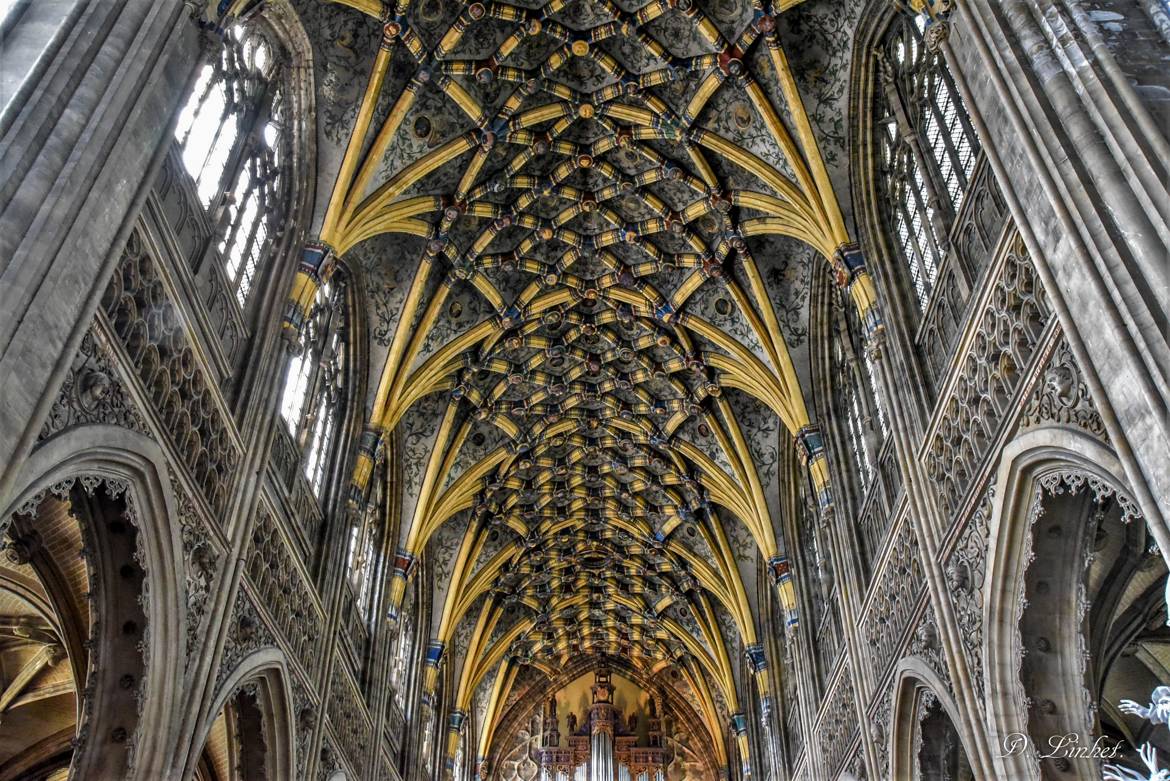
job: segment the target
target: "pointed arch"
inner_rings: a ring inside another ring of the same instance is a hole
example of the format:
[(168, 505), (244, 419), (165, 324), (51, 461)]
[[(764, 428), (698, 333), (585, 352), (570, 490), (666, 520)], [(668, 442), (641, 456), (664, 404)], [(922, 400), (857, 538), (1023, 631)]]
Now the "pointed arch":
[[(88, 424), (61, 433), (34, 449), (18, 474), (14, 499), (3, 511), (0, 522), (7, 522), (20, 508), (38, 503), (49, 487), (85, 476), (126, 485), (126, 500), (133, 507), (136, 544), (143, 561), (141, 593), (149, 595), (142, 607), (147, 621), (141, 689), (145, 693), (135, 721), (151, 728), (142, 730), (136, 743), (132, 778), (147, 780), (172, 773), (179, 745), (183, 690), (186, 582), (175, 574), (184, 572), (181, 537), (173, 492), (167, 474), (167, 460), (158, 444), (142, 434), (114, 426)], [(117, 698), (101, 694), (120, 690), (116, 679), (100, 680), (121, 673), (117, 664), (100, 666), (92, 688), (97, 697), (88, 716), (94, 723), (115, 724), (127, 720), (124, 712), (103, 713), (103, 708), (122, 708)], [(95, 542), (95, 578), (107, 584), (106, 599), (112, 598), (124, 577), (102, 552), (108, 547), (102, 537), (115, 533), (103, 524), (93, 524), (89, 531)], [(83, 742), (73, 764), (81, 772), (104, 772), (110, 752), (101, 735)], [(99, 626), (98, 653), (110, 653), (117, 645), (124, 623), (109, 619)], [(103, 611), (115, 610), (109, 601), (97, 607)]]

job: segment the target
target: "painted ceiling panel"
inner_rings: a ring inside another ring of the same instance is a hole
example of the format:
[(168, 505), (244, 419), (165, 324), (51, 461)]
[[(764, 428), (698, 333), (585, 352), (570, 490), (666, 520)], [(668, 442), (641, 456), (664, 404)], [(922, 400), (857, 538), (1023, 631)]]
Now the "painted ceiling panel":
[(849, 193), (849, 178), (847, 144), (847, 130), (849, 126), (848, 95), (853, 55), (853, 37), (865, 0), (817, 0), (799, 5), (781, 16), (778, 30), (796, 83), (816, 134), (820, 150), (830, 174), (834, 190), (842, 196), (838, 200), (848, 223), (852, 222), (852, 204), (844, 194)]
[[(684, 695), (726, 759), (725, 725), (745, 697), (745, 649), (758, 646), (760, 581), (781, 556), (779, 442), (808, 426), (807, 306), (811, 263), (836, 259), (849, 240), (832, 185), (843, 157), (840, 40), (832, 9), (773, 11), (745, 0), (566, 0), (477, 3), (351, 0), (335, 5), (295, 2), (314, 40), (321, 122), (320, 242), (362, 272), (369, 323), (370, 388), (364, 417), (370, 429), (395, 436), (402, 468), (401, 549), (429, 561), (432, 642), (442, 646), (455, 683), (445, 707), (475, 713), (484, 757), (518, 687), (573, 663), (621, 664)], [(795, 60), (818, 72), (795, 74), (787, 64)]]

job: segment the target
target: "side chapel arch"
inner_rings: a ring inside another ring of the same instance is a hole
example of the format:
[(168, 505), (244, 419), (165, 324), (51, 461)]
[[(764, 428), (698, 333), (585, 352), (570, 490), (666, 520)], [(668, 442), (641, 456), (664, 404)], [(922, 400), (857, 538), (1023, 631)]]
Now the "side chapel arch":
[[(1030, 716), (1028, 697), (1020, 675), (1025, 653), (1037, 653), (1035, 648), (1025, 650), (1020, 621), (1027, 607), (1033, 563), (1033, 536), (1048, 495), (1086, 490), (1085, 500), (1099, 505), (1102, 499), (1111, 498), (1125, 523), (1143, 522), (1129, 495), (1120, 462), (1112, 450), (1087, 434), (1064, 427), (1046, 426), (1023, 433), (1005, 446), (995, 485), (988, 540), (983, 621), (986, 631), (983, 647), (987, 721), (993, 745), (1006, 746), (1014, 736), (1029, 736), (1038, 716)], [(1084, 568), (1090, 541), (1083, 538), (1087, 529), (1075, 528), (1073, 549), (1060, 556), (1065, 566), (1054, 568), (1048, 578), (1072, 600), (1083, 600)], [(1075, 663), (1064, 672), (1069, 682), (1056, 694), (1052, 707), (1041, 703), (1043, 715), (1074, 716), (1074, 700), (1097, 697), (1095, 692), (1079, 692), (1086, 685), (1085, 670), (1077, 671)], [(1039, 778), (1041, 769), (1035, 749), (1028, 745), (1023, 751), (995, 751), (998, 772), (1011, 778)], [(1068, 666), (1085, 626), (1084, 615), (1050, 639), (1055, 659), (1049, 663)], [(1074, 762), (1076, 772), (1098, 772)], [(1097, 728), (1092, 724), (1077, 724), (1083, 732)], [(1091, 702), (1080, 703), (1091, 711)], [(1071, 685), (1077, 692), (1065, 692)]]
[(292, 695), (288, 682), (289, 671), (282, 651), (269, 647), (253, 652), (239, 662), (226, 678), (213, 699), (192, 743), (193, 750), (188, 759), (189, 771), (194, 769), (209, 739), (215, 722), (231, 701), (241, 694), (245, 688), (251, 689), (260, 718), (259, 730), (251, 730), (245, 739), (263, 742), (259, 748), (262, 761), (261, 768), (251, 767), (252, 773), (241, 780), (291, 778), (295, 773), (295, 720), (297, 716), (292, 709)]
[[(169, 774), (178, 747), (182, 684), (186, 583), (175, 574), (185, 572), (174, 500), (161, 449), (144, 435), (113, 426), (87, 425), (57, 435), (34, 450), (23, 467), (16, 483), (23, 486), (0, 517), (6, 525), (15, 516), (35, 512), (48, 495), (67, 497), (70, 488), (94, 496), (104, 490), (107, 497), (126, 503), (122, 518), (93, 517), (91, 522), (81, 520), (97, 611), (90, 624), (99, 634), (91, 639), (96, 667), (84, 674), (79, 651), (73, 650), (71, 662), (90, 702), (78, 704), (83, 737), (73, 758), (72, 772), (88, 778), (112, 773), (134, 779), (155, 779)], [(142, 695), (134, 720), (128, 721), (124, 702), (109, 693), (129, 691)], [(121, 620), (128, 609), (126, 599), (138, 604), (146, 626), (137, 626), (134, 619)], [(132, 766), (126, 771), (129, 756), (110, 747), (132, 744)], [(133, 650), (140, 638), (147, 641), (138, 664)], [(111, 658), (129, 658), (128, 666), (99, 662)], [(132, 595), (123, 594), (128, 584), (140, 583)], [(111, 732), (86, 734), (95, 725)], [(123, 551), (127, 539), (133, 539), (134, 551)], [(133, 525), (133, 535), (126, 535), (125, 522)]]
[[(902, 779), (973, 781), (974, 776), (967, 758), (971, 736), (963, 735), (958, 726), (962, 721), (956, 704), (945, 683), (925, 661), (916, 657), (906, 657), (895, 667), (892, 698), (891, 723), (888, 731), (890, 768), (878, 768), (879, 777)], [(931, 734), (931, 742), (949, 747), (948, 756), (925, 755), (923, 751), (926, 731), (950, 733), (946, 735)]]

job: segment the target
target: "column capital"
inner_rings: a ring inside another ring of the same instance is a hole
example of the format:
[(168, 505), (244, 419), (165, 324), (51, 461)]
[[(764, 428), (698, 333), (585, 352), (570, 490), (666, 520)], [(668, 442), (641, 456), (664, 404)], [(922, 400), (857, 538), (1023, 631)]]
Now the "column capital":
[(818, 526), (823, 530), (827, 529), (831, 526), (835, 513), (835, 507), (831, 504), (820, 508), (817, 519)]
[(944, 43), (949, 39), (951, 23), (947, 18), (937, 17), (939, 18), (932, 18), (928, 23), (923, 32), (923, 37), (924, 43), (928, 51), (932, 53), (937, 53), (941, 50)]
[(397, 622), (400, 616), (402, 603), (405, 592), (406, 584), (416, 564), (416, 557), (410, 552), (404, 549), (400, 549), (396, 552), (393, 563), (387, 612), (387, 621)]
[(353, 473), (349, 487), (348, 502), (351, 508), (360, 508), (364, 503), (367, 489), (382, 442), (382, 429), (367, 425), (359, 438), (356, 458)]
[(864, 335), (867, 340), (870, 334), (882, 329), (883, 323), (877, 299), (876, 290), (873, 279), (868, 270), (864, 253), (859, 244), (855, 242), (847, 242), (839, 245), (830, 261), (837, 285), (843, 289), (848, 291), (856, 309)]
[(799, 614), (796, 604), (795, 591), (792, 580), (789, 561), (786, 556), (779, 554), (769, 557), (768, 566), (782, 606), (785, 612), (785, 627), (787, 631), (792, 631), (799, 624)]
[(798, 455), (805, 467), (823, 453), (823, 437), (819, 426), (814, 423), (809, 423), (799, 428), (794, 437)]
[(829, 479), (828, 459), (825, 452), (823, 435), (817, 425), (808, 423), (796, 432), (795, 441), (798, 456), (809, 476), (817, 505), (822, 510), (832, 506), (833, 500)]
[(428, 643), (424, 659), (423, 676), (423, 702), (433, 708), (437, 705), (435, 701), (435, 693), (437, 686), (439, 669), (441, 665), (445, 649), (445, 643), (439, 640), (433, 640)]
[(297, 270), (287, 304), (282, 326), (282, 336), (293, 346), (299, 345), (300, 337), (304, 326), (311, 314), (318, 290), (331, 276), (336, 260), (332, 247), (320, 241), (309, 241), (303, 246)]
[(767, 669), (767, 661), (763, 645), (762, 643), (755, 643), (745, 647), (745, 656), (753, 673), (759, 673)]
[(877, 327), (865, 335), (863, 346), (865, 352), (868, 359), (875, 363), (883, 359), (888, 336), (884, 323), (879, 323)]

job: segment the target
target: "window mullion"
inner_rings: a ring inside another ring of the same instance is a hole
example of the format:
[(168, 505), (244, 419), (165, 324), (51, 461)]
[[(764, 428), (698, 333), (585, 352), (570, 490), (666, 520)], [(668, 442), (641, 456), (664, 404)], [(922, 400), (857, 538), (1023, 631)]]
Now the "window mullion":
[[(250, 288), (255, 266), (252, 256), (252, 251), (261, 221), (266, 218), (259, 205), (261, 198), (259, 190), (260, 185), (253, 174), (253, 178), (245, 197), (245, 204), (255, 195), (257, 203), (256, 213), (248, 225), (244, 226), (248, 232), (247, 237), (243, 239), (239, 254), (240, 259), (234, 284), (238, 295), (246, 283)], [(248, 291), (244, 290), (245, 299)]]
[[(224, 106), (220, 113), (219, 120), (216, 125), (213, 138), (198, 164), (197, 171), (191, 172), (197, 191), (200, 182), (206, 174), (208, 166), (215, 152), (218, 143), (221, 138), (231, 112), (227, 99), (225, 97)], [(196, 115), (192, 130), (194, 130), (194, 125), (198, 123), (201, 112)], [(216, 200), (214, 197), (208, 205), (209, 208), (215, 205)], [(221, 89), (226, 89), (221, 83)]]
[[(939, 64), (943, 76), (942, 81), (952, 102), (959, 120), (962, 133), (971, 149), (972, 161), (979, 146), (979, 141), (964, 105), (962, 97), (947, 70), (946, 63), (940, 59)], [(968, 179), (966, 167), (959, 166), (963, 179), (963, 188), (965, 192)], [(953, 138), (949, 139), (953, 142)]]
[[(910, 210), (908, 199), (902, 198), (897, 201), (897, 207), (903, 217), (906, 229), (910, 238), (911, 251), (915, 254), (917, 283), (922, 287), (918, 294), (920, 308), (924, 308), (925, 302), (930, 296), (933, 286), (933, 280), (930, 273), (930, 259), (926, 258), (925, 250), (921, 245), (922, 236), (915, 232), (913, 225), (913, 215)], [(906, 189), (912, 192), (916, 191), (907, 180)], [(919, 207), (919, 199), (913, 195), (916, 211)], [(926, 214), (920, 214), (920, 223), (926, 222)]]
[[(914, 172), (909, 172), (908, 189), (915, 203), (915, 210), (920, 216), (923, 234), (930, 256), (926, 261), (923, 269), (928, 287), (932, 289), (935, 281), (940, 262), (937, 227), (933, 218), (938, 212), (932, 213), (928, 201), (923, 198), (922, 187), (929, 189), (928, 178), (920, 171)], [(922, 182), (916, 182), (915, 172), (921, 177)], [(911, 162), (919, 163), (917, 159)]]
[(224, 202), (227, 194), (233, 191), (242, 170), (248, 158), (247, 151), (251, 142), (251, 130), (250, 125), (252, 112), (247, 111), (242, 114), (237, 115), (238, 131), (234, 146), (227, 156), (219, 181), (218, 195), (212, 199), (210, 206), (212, 210)]
[(185, 149), (190, 139), (191, 133), (201, 112), (205, 107), (212, 90), (216, 87), (222, 77), (221, 63), (218, 59), (215, 63), (208, 63), (212, 70), (208, 75), (207, 80), (198, 96), (193, 95), (187, 99), (189, 104), (193, 102), (194, 108), (191, 113), (191, 119), (181, 139), (177, 139), (180, 149)]
[[(937, 219), (941, 213), (939, 206), (940, 200), (938, 191), (932, 178), (929, 174), (931, 170), (927, 163), (927, 156), (923, 149), (923, 137), (912, 118), (911, 103), (898, 87), (899, 78), (889, 63), (885, 62), (882, 67), (888, 72), (884, 74), (882, 79), (885, 95), (894, 115), (902, 142), (907, 146), (923, 174), (924, 185), (927, 189), (928, 203), (934, 203), (932, 224), (936, 236), (946, 236), (945, 225)], [(923, 209), (923, 217), (929, 213)]]
[[(221, 268), (228, 272), (234, 284), (238, 276), (238, 267), (233, 275), (228, 269), (232, 261), (231, 256), (239, 232), (242, 226), (241, 217), (247, 197), (247, 192), (237, 199), (234, 190), (224, 194), (224, 211), (223, 218), (227, 223), (226, 232), (221, 241)], [(226, 199), (229, 194), (236, 200), (229, 204)]]
[[(938, 223), (940, 241), (945, 241), (949, 233), (949, 226), (953, 223), (955, 215), (955, 203), (952, 199), (939, 161), (923, 129), (918, 135), (923, 145), (930, 149), (930, 154), (922, 156), (924, 179), (930, 199), (935, 205), (935, 213), (941, 216)], [(953, 151), (950, 147), (949, 126), (943, 113), (931, 93), (929, 85), (921, 98), (924, 108), (934, 118), (945, 149)], [(957, 154), (950, 157), (955, 169), (961, 168)]]
[[(227, 157), (219, 183), (219, 196), (212, 201), (212, 208), (222, 201), (227, 192), (231, 192), (250, 156), (248, 152), (255, 142), (258, 127), (261, 125), (259, 118), (263, 116), (266, 102), (274, 90), (271, 84), (265, 82), (256, 100), (250, 100), (243, 88), (243, 80), (248, 77), (241, 75), (231, 86), (240, 94), (229, 94), (225, 104), (225, 121), (233, 103), (243, 102), (245, 109), (237, 113), (238, 130), (235, 145)], [(237, 69), (242, 72), (248, 70), (239, 52), (235, 52), (238, 59)]]
[[(952, 213), (956, 218), (958, 209), (968, 185), (968, 178), (961, 154), (955, 143), (955, 137), (949, 124), (943, 126), (941, 135), (945, 151), (950, 160), (957, 179), (958, 189), (957, 195), (952, 202)], [(956, 114), (962, 114), (958, 108), (954, 107)]]
[(321, 366), (322, 349), (314, 349), (310, 356), (312, 361), (309, 380), (306, 384), (305, 401), (301, 414), (301, 419), (298, 425), (298, 442), (308, 441), (302, 437), (313, 435), (309, 427), (316, 419), (321, 400), (320, 392), (325, 372)]

